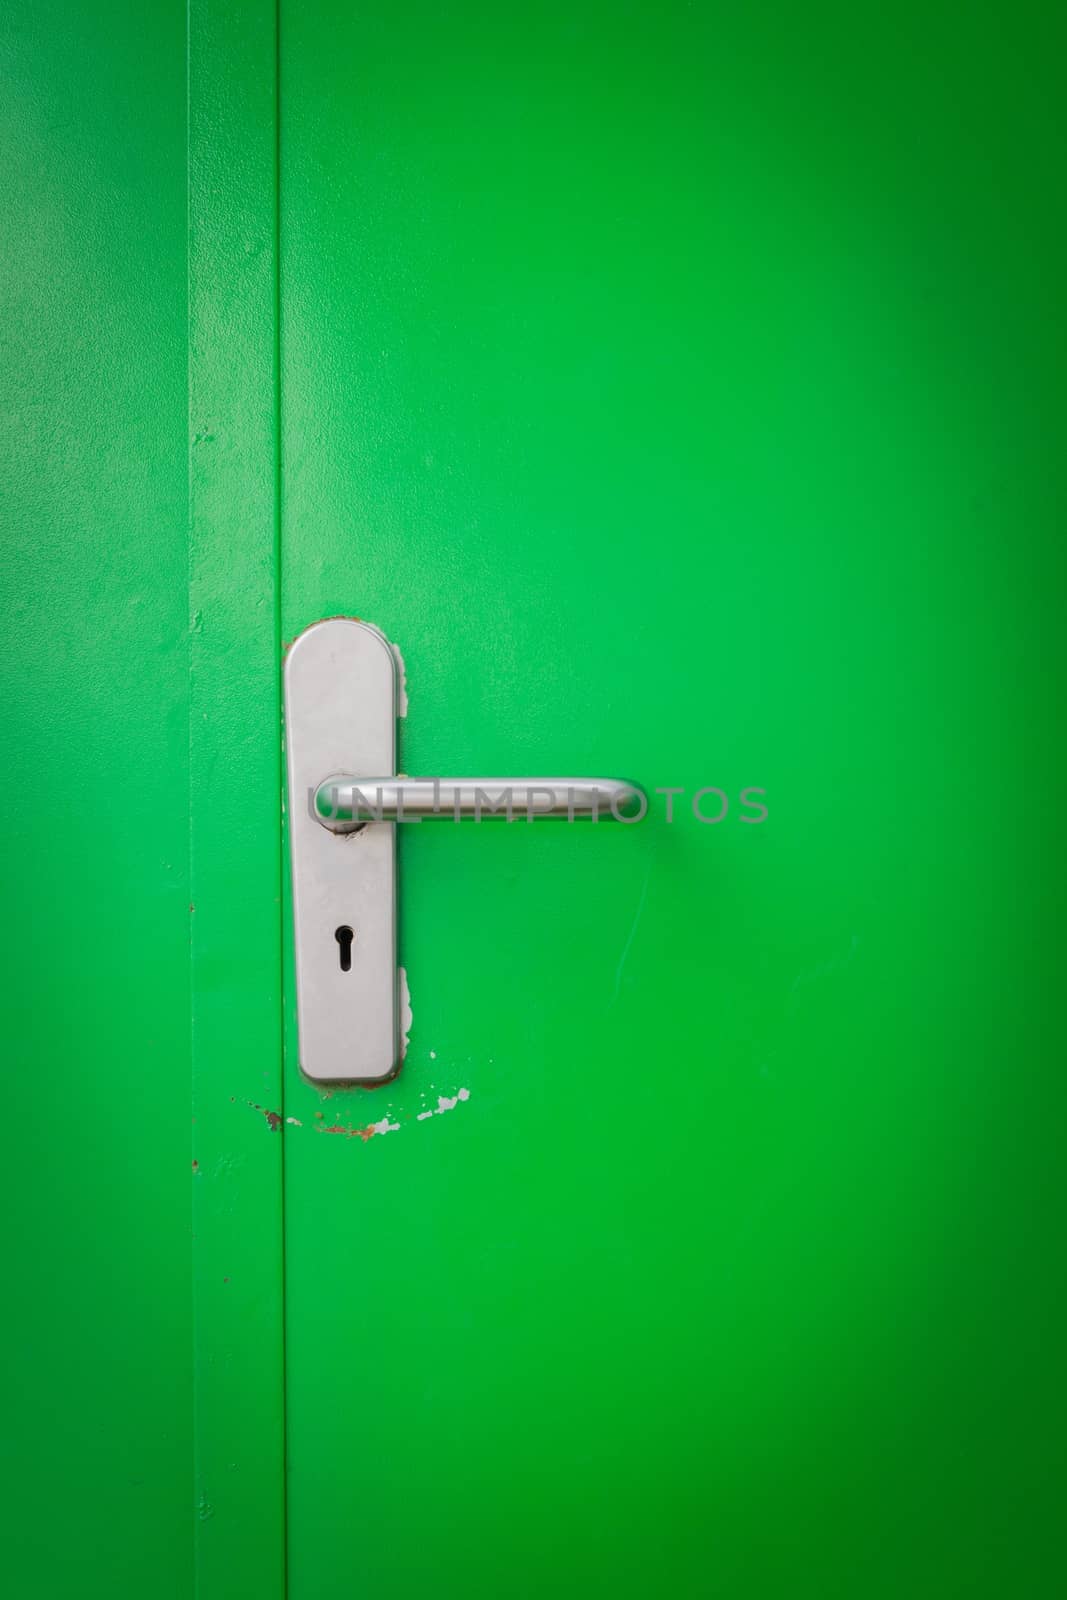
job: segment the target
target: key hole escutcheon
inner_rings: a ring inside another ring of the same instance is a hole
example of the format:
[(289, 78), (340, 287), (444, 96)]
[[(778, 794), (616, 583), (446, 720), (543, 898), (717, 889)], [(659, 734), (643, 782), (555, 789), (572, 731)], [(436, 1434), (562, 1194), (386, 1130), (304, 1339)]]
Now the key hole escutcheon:
[(348, 972), (351, 968), (351, 954), (354, 932), (350, 926), (342, 925), (335, 930), (335, 938), (339, 947), (340, 967), (343, 972)]

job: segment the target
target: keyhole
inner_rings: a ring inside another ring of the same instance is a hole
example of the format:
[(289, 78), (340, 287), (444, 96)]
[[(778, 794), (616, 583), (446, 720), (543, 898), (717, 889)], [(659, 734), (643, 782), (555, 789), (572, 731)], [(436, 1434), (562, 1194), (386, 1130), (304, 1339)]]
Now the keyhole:
[(339, 946), (340, 965), (341, 971), (348, 972), (351, 968), (351, 950), (354, 937), (354, 931), (350, 926), (344, 925), (335, 929), (335, 938)]

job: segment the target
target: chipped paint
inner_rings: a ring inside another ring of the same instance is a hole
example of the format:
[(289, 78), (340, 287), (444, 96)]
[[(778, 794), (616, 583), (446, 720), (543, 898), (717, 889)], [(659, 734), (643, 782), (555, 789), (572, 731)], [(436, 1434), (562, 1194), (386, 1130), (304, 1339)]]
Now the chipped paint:
[(303, 1125), (302, 1121), (292, 1116), (285, 1117), (286, 1124), (299, 1127)]
[[(271, 1132), (277, 1131), (282, 1125), (283, 1119), (281, 1113), (272, 1110), (248, 1099), (247, 1105), (264, 1117)], [(231, 1096), (231, 1101), (235, 1098)]]
[(408, 700), (405, 662), (399, 646), (394, 642), (390, 641), (390, 647), (396, 663), (397, 673), (397, 716), (405, 719), (408, 709)]
[(455, 1109), (459, 1103), (468, 1101), (470, 1097), (470, 1090), (464, 1087), (459, 1089), (454, 1096), (438, 1096), (437, 1106), (419, 1113), (416, 1118), (417, 1121), (422, 1121)]
[[(352, 1126), (338, 1122), (327, 1126), (320, 1123), (312, 1123), (315, 1132), (348, 1139), (358, 1139), (365, 1144), (373, 1138), (401, 1130), (403, 1123), (387, 1113), (380, 1120), (363, 1126)], [(427, 1109), (417, 1114), (414, 1120), (421, 1122), (454, 1109), (460, 1104), (470, 1099), (470, 1090), (463, 1086), (453, 1096), (439, 1095), (436, 1107)]]
[(381, 1136), (392, 1131), (398, 1131), (400, 1127), (399, 1122), (392, 1122), (387, 1115), (377, 1122), (361, 1127), (351, 1127), (341, 1124), (317, 1128), (316, 1132), (351, 1138), (358, 1138), (365, 1143), (375, 1136)]
[(398, 998), (401, 1039), (400, 1048), (400, 1061), (404, 1060), (408, 1048), (413, 1019), (409, 985), (406, 970), (402, 965), (398, 970)]

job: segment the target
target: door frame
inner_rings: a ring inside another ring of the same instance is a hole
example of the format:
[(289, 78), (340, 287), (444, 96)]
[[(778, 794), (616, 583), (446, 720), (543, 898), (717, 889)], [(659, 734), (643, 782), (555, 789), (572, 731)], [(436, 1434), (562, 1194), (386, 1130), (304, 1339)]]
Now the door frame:
[(196, 1594), (206, 1600), (246, 1594), (269, 1600), (285, 1593), (285, 1532), (281, 853), (278, 298), (278, 26), (275, 0), (241, 0), (228, 7), (190, 0), (188, 16), (190, 899)]

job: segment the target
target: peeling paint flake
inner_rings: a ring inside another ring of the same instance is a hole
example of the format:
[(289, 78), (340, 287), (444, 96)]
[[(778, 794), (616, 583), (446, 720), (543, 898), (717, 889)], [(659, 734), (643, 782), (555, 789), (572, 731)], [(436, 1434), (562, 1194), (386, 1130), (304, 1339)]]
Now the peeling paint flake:
[[(329, 1125), (313, 1124), (317, 1133), (369, 1142), (373, 1138), (401, 1130), (402, 1124), (387, 1114), (377, 1121), (361, 1127), (355, 1127), (340, 1123)], [(421, 1122), (453, 1110), (460, 1104), (470, 1099), (470, 1090), (464, 1086), (451, 1096), (440, 1095), (434, 1108), (426, 1109), (416, 1114), (415, 1120)]]
[(436, 1108), (426, 1110), (418, 1114), (416, 1120), (421, 1121), (454, 1110), (458, 1104), (468, 1101), (470, 1097), (470, 1090), (464, 1087), (459, 1089), (454, 1096), (439, 1095)]
[(408, 979), (406, 969), (401, 966), (398, 970), (398, 993), (401, 1037), (400, 1052), (401, 1062), (405, 1058), (409, 1043), (413, 1017)]
[(390, 1127), (399, 1125), (388, 1125), (388, 1119), (383, 1119), (385, 1126), (378, 1124), (371, 1124), (364, 1127), (351, 1127), (341, 1124), (336, 1124), (315, 1130), (322, 1133), (350, 1138), (358, 1138), (365, 1144), (379, 1132), (390, 1131)]
[(269, 1109), (248, 1099), (247, 1103), (249, 1107), (263, 1115), (271, 1132), (277, 1131), (282, 1125), (283, 1119), (281, 1113)]
[(397, 673), (397, 714), (399, 718), (405, 718), (408, 710), (408, 700), (405, 662), (399, 646), (395, 642), (390, 642), (390, 647), (396, 663)]

